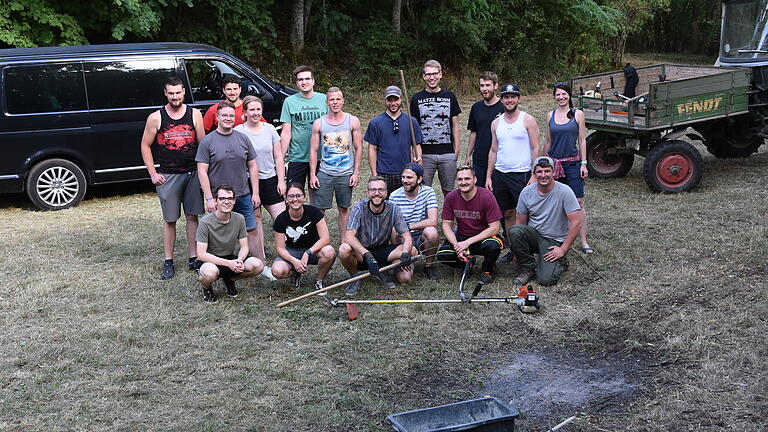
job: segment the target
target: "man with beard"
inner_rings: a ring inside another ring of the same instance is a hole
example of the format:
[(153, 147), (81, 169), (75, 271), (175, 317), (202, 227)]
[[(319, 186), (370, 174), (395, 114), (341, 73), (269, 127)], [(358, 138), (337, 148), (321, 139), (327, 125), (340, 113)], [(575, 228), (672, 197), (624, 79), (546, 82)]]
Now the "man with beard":
[[(438, 261), (455, 268), (463, 268), (469, 255), (484, 255), (482, 266), (483, 274), (480, 281), (485, 284), (491, 283), (496, 269), (496, 262), (504, 246), (503, 241), (498, 235), (502, 214), (492, 194), (489, 190), (475, 186), (477, 179), (471, 167), (463, 166), (456, 169), (456, 181), (458, 189), (451, 192), (446, 196), (442, 213), (442, 230), (446, 240), (440, 247), (437, 257)], [(451, 226), (456, 221), (456, 232)]]
[(505, 84), (501, 91), (501, 100), (505, 110), (504, 114), (493, 121), (491, 125), (491, 146), (488, 158), (486, 188), (492, 191), (503, 213), (506, 228), (513, 226), (515, 221), (515, 210), (520, 193), (524, 187), (532, 181), (530, 172), (531, 162), (540, 155), (539, 140), (539, 130), (535, 119), (530, 115), (519, 109), (520, 93), (517, 84)]
[(404, 167), (401, 176), (403, 186), (394, 191), (388, 199), (399, 207), (408, 225), (413, 242), (415, 247), (426, 256), (424, 274), (430, 280), (436, 281), (438, 278), (432, 266), (439, 241), (438, 233), (436, 228), (438, 208), (435, 191), (430, 187), (422, 184), (424, 171), (421, 165), (411, 161)]
[[(226, 74), (222, 81), (222, 91), (225, 97), (225, 100), (231, 102), (235, 107), (235, 121), (234, 126), (240, 125), (246, 121), (243, 115), (243, 109), (241, 96), (241, 80), (238, 76), (231, 74)], [(218, 125), (217, 113), (219, 104), (217, 103), (210, 107), (206, 112), (203, 119), (205, 131), (210, 132), (215, 129)]]
[[(395, 278), (402, 283), (410, 281), (412, 276), (411, 255), (416, 253), (412, 246), (412, 239), (406, 222), (398, 206), (386, 200), (387, 194), (386, 181), (380, 177), (372, 177), (368, 180), (367, 189), (368, 199), (361, 200), (355, 204), (351, 211), (344, 242), (339, 246), (339, 256), (344, 267), (353, 275), (358, 271), (369, 270), (372, 275), (376, 276), (390, 288), (394, 287), (395, 283), (387, 272), (379, 272), (379, 268), (399, 260), (404, 266), (395, 271)], [(362, 281), (354, 281), (347, 286), (346, 293), (351, 296), (355, 294)], [(392, 233), (393, 229), (403, 239), (402, 244), (392, 243)]]
[[(388, 86), (385, 91), (385, 97), (386, 111), (371, 119), (363, 140), (369, 143), (368, 150), (368, 160), (372, 175), (384, 178), (387, 184), (387, 193), (390, 194), (401, 186), (400, 176), (404, 166), (410, 162), (421, 163), (421, 151), (422, 135), (417, 121), (401, 111), (402, 97), (401, 89), (396, 86)], [(414, 133), (415, 143), (411, 137), (411, 129)]]
[[(578, 235), (584, 218), (584, 213), (579, 204), (573, 191), (569, 186), (554, 180), (553, 174), (554, 164), (553, 160), (545, 155), (533, 161), (533, 174), (536, 181), (522, 190), (517, 206), (516, 225), (510, 228), (509, 235), (514, 253), (521, 268), (521, 273), (512, 281), (516, 285), (524, 285), (534, 277), (543, 285), (555, 285), (567, 267), (565, 255)], [(538, 254), (538, 258), (534, 261), (533, 253)]]
[(498, 86), (498, 76), (494, 72), (486, 71), (481, 74), (479, 80), (479, 88), (483, 99), (474, 103), (471, 108), (467, 128), (470, 132), (465, 165), (472, 166), (478, 179), (477, 186), (485, 187), (489, 153), (491, 145), (491, 124), (498, 117), (504, 113), (504, 107), (496, 93)]
[(198, 144), (205, 137), (201, 112), (184, 104), (185, 89), (181, 80), (175, 76), (167, 79), (164, 86), (164, 92), (168, 103), (148, 116), (141, 142), (141, 154), (152, 182), (156, 187), (164, 219), (163, 233), (164, 263), (161, 279), (167, 280), (173, 277), (175, 273), (173, 259), (176, 236), (176, 223), (180, 216), (180, 209), (183, 204), (186, 221), (186, 233), (189, 254), (188, 267), (194, 271), (196, 258), (195, 234), (198, 224), (198, 215), (204, 213), (202, 196), (196, 170), (195, 156)]

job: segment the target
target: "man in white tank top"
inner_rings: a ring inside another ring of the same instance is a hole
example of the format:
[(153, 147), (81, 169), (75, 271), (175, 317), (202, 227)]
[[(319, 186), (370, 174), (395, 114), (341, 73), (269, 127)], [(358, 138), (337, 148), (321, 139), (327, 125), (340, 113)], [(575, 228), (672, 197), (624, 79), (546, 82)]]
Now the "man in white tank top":
[(501, 100), (505, 110), (504, 115), (497, 118), (491, 123), (491, 133), (492, 139), (488, 162), (485, 187), (492, 191), (504, 215), (504, 230), (511, 228), (514, 224), (516, 214), (515, 210), (520, 193), (525, 186), (531, 183), (531, 162), (540, 155), (539, 138), (539, 130), (535, 119), (530, 115), (519, 109), (520, 95), (519, 87), (515, 84), (505, 84), (501, 89)]

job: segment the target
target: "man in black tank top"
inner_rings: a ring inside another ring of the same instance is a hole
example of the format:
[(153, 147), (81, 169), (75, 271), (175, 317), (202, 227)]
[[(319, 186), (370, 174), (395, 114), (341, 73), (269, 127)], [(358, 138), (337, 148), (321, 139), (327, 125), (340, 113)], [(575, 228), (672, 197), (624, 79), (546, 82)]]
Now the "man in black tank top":
[(189, 255), (188, 267), (195, 271), (196, 251), (195, 235), (198, 224), (198, 215), (204, 212), (202, 196), (196, 170), (195, 156), (198, 144), (204, 136), (203, 119), (199, 110), (184, 105), (185, 89), (179, 77), (171, 77), (166, 80), (164, 91), (168, 103), (150, 115), (147, 120), (141, 143), (141, 152), (143, 160), (158, 194), (164, 219), (163, 242), (165, 259), (161, 279), (168, 280), (174, 276), (173, 254), (176, 237), (176, 223), (180, 216), (180, 208), (183, 203), (186, 220), (186, 231)]

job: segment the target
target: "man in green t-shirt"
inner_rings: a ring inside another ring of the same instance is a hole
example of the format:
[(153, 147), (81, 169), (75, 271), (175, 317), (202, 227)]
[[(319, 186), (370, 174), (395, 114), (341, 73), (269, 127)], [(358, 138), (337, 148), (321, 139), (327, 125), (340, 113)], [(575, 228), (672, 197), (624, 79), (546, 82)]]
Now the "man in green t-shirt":
[(283, 104), (280, 120), (282, 122), (281, 145), (283, 153), (287, 154), (288, 168), (285, 178), (287, 183), (298, 183), (305, 187), (309, 171), (309, 160), (310, 140), (312, 132), (312, 125), (314, 121), (327, 113), (326, 98), (325, 94), (314, 92), (315, 81), (311, 66), (298, 66), (293, 72), (299, 92), (286, 98)]

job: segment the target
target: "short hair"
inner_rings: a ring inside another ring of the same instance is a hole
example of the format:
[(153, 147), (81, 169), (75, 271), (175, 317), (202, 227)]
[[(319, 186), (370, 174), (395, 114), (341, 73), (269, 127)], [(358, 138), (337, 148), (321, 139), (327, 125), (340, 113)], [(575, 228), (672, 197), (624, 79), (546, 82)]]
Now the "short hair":
[(386, 185), (386, 181), (383, 177), (379, 176), (371, 176), (368, 180), (367, 184), (370, 185), (370, 183), (377, 181), (381, 181), (385, 183)]
[(227, 184), (223, 184), (216, 187), (213, 192), (213, 196), (217, 198), (218, 198), (218, 193), (223, 190), (226, 191), (232, 192), (233, 195), (235, 195), (233, 187)]
[(310, 72), (312, 77), (314, 78), (313, 68), (307, 65), (301, 65), (296, 67), (293, 71), (294, 80), (295, 79), (296, 79), (299, 73), (306, 72)]
[(334, 87), (327, 88), (326, 95), (332, 93), (338, 92), (343, 94), (342, 90), (338, 87)]
[(221, 86), (222, 90), (226, 85), (231, 83), (236, 84), (241, 87), (242, 80), (237, 75), (231, 74), (225, 74), (222, 80)]
[(423, 67), (424, 68), (429, 67), (433, 67), (438, 69), (438, 71), (442, 71), (442, 69), (441, 65), (438, 61), (431, 59), (427, 61), (426, 61)]
[(476, 173), (473, 167), (471, 166), (465, 165), (457, 167), (456, 169), (456, 173), (467, 170), (471, 172), (473, 176), (476, 176)]
[(182, 85), (183, 87), (183, 83), (181, 80), (178, 76), (171, 76), (167, 77), (164, 83), (165, 88), (166, 87)]
[(286, 195), (290, 189), (297, 189), (301, 191), (302, 195), (305, 195), (304, 185), (301, 183), (296, 182), (293, 182), (289, 183), (287, 188), (286, 191)]
[(219, 112), (224, 108), (230, 108), (235, 109), (235, 105), (231, 102), (227, 100), (224, 101), (220, 102), (219, 101), (217, 108), (217, 113)]
[(498, 75), (495, 73), (491, 71), (485, 71), (480, 75), (479, 79), (486, 80), (486, 81), (491, 80), (494, 84), (498, 84)]
[(248, 105), (251, 103), (259, 103), (262, 107), (263, 109), (263, 102), (259, 97), (252, 95), (247, 95), (243, 100), (243, 105), (242, 103), (243, 109), (244, 111), (248, 109)]

